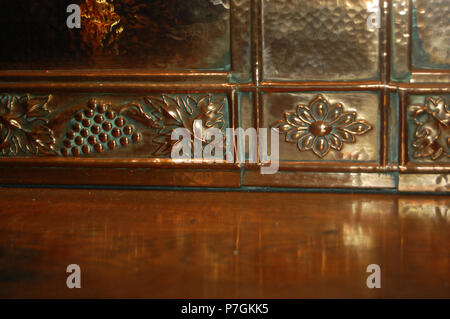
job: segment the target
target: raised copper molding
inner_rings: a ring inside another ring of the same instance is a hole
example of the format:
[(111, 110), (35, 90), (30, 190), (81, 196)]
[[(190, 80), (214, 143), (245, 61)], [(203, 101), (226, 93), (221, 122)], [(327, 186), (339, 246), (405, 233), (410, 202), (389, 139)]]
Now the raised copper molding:
[(240, 183), (241, 177), (240, 170), (222, 169), (220, 170), (214, 169), (170, 168), (150, 168), (146, 169), (138, 168), (113, 168), (105, 167), (97, 168), (93, 167), (85, 168), (78, 168), (76, 167), (69, 169), (62, 167), (41, 167), (37, 170), (36, 167), (0, 167), (1, 184), (38, 184), (51, 185), (55, 184), (64, 185), (101, 185), (132, 186), (146, 186), (197, 187), (240, 187)]
[(64, 91), (110, 93), (121, 93), (154, 92), (163, 91), (166, 93), (186, 92), (184, 93), (206, 92), (210, 91), (215, 92), (228, 92), (235, 86), (227, 83), (159, 83), (137, 82), (95, 82), (78, 82), (72, 81), (70, 82), (4, 82), (0, 83), (0, 90), (7, 91), (21, 90), (27, 92), (59, 92)]
[(357, 173), (321, 172), (301, 172), (281, 171), (276, 174), (270, 175), (262, 175), (258, 172), (254, 170), (245, 170), (244, 175), (243, 186), (265, 186), (294, 188), (298, 187), (319, 189), (342, 188), (368, 188), (372, 189), (376, 188), (391, 189), (395, 188), (395, 177), (390, 174), (384, 174), (380, 173), (376, 174)]
[(225, 92), (233, 90), (237, 90), (245, 92), (254, 92), (258, 91), (267, 92), (290, 92), (313, 91), (379, 91), (384, 89), (394, 92), (406, 91), (412, 94), (427, 93), (445, 94), (450, 92), (450, 85), (446, 83), (425, 83), (427, 84), (411, 83), (391, 82), (384, 84), (379, 81), (328, 82), (263, 82), (258, 85), (249, 83), (218, 83), (214, 82), (210, 83), (171, 83), (127, 82), (84, 82), (75, 81), (55, 82), (42, 82), (34, 81), (32, 82), (0, 82), (0, 90), (7, 92), (17, 90), (24, 92), (52, 92), (57, 91), (113, 93), (119, 92), (133, 93), (145, 91), (152, 92), (163, 91), (167, 93), (185, 93), (206, 92), (210, 91), (215, 92)]
[(140, 158), (121, 159), (117, 158), (77, 158), (55, 157), (10, 157), (0, 159), (0, 166), (23, 166), (46, 167), (100, 167), (123, 168), (150, 168), (154, 167), (163, 168), (219, 168), (228, 169), (239, 168), (238, 164), (223, 161), (213, 162), (193, 159), (186, 162), (179, 162), (166, 158), (150, 158), (146, 159)]
[(224, 83), (228, 82), (230, 72), (201, 72), (197, 71), (175, 72), (146, 71), (114, 70), (53, 70), (46, 70), (42, 71), (36, 70), (20, 70), (16, 71), (10, 70), (0, 71), (0, 80), (7, 81), (13, 81), (18, 80), (23, 81), (42, 80), (46, 81), (55, 80), (69, 80), (78, 79), (87, 81), (98, 80), (120, 81), (123, 80), (149, 81), (166, 82), (175, 82), (200, 81)]
[(280, 163), (279, 171), (293, 171), (316, 172), (343, 172), (356, 173), (361, 172), (368, 173), (391, 172), (397, 171), (398, 167), (395, 165), (382, 166), (376, 163), (361, 163), (341, 162), (337, 163), (333, 162), (303, 162), (299, 161), (297, 162), (291, 161), (293, 162), (284, 162)]

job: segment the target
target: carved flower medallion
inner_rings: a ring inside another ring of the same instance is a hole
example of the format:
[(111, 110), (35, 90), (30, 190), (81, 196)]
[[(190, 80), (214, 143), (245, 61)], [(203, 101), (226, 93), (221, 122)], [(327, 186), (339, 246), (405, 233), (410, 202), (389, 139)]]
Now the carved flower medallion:
[(271, 128), (278, 128), (281, 134), (285, 134), (285, 141), (291, 143), (296, 143), (299, 151), (311, 151), (320, 158), (326, 156), (332, 148), (337, 151), (341, 151), (345, 143), (356, 143), (355, 135), (364, 135), (372, 129), (372, 125), (364, 120), (357, 119), (357, 115), (355, 111), (345, 112), (342, 103), (330, 104), (323, 96), (319, 95), (307, 105), (298, 104), (296, 112), (284, 112), (285, 119), (277, 121)]

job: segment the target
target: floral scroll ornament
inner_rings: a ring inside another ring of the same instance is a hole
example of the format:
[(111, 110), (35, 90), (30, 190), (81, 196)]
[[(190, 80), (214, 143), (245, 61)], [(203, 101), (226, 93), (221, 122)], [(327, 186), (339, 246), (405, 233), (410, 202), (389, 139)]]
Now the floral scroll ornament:
[[(202, 96), (197, 99), (191, 96), (181, 97), (173, 97), (163, 94), (160, 98), (147, 97), (146, 101), (152, 110), (151, 115), (154, 119), (153, 127), (157, 129), (157, 136), (152, 140), (159, 145), (158, 149), (154, 152), (154, 155), (169, 155), (173, 146), (180, 141), (171, 139), (172, 131), (177, 128), (185, 128), (189, 130), (192, 136), (194, 136), (194, 131), (204, 131), (210, 128), (216, 128), (224, 132), (225, 126), (223, 108), (226, 100), (222, 99), (215, 100), (209, 95)], [(202, 127), (194, 127), (194, 125), (199, 125), (200, 122)]]
[[(87, 155), (93, 153), (101, 153), (107, 150), (114, 150), (128, 146), (132, 143), (138, 143), (143, 139), (143, 135), (133, 123), (131, 119), (153, 130), (155, 134), (153, 141), (157, 147), (152, 155), (170, 155), (173, 146), (177, 141), (171, 139), (172, 131), (177, 128), (187, 128), (193, 135), (195, 131), (202, 131), (213, 127), (223, 131), (225, 127), (223, 108), (225, 100), (213, 100), (209, 94), (196, 99), (190, 96), (179, 96), (173, 97), (164, 94), (160, 97), (144, 97), (142, 102), (132, 102), (116, 106), (94, 99), (89, 100), (87, 107), (75, 112), (68, 126), (68, 130), (65, 136), (60, 153), (65, 156), (74, 156)], [(193, 127), (201, 123), (201, 127)]]
[(414, 134), (415, 139), (411, 145), (414, 147), (413, 158), (429, 158), (432, 160), (436, 160), (443, 157), (450, 157), (450, 108), (444, 96), (436, 100), (431, 97), (426, 97), (424, 105), (411, 105), (411, 115), (416, 126)]
[(56, 154), (54, 147), (55, 141), (52, 130), (47, 125), (48, 121), (46, 117), (49, 113), (47, 106), (51, 96), (40, 96), (32, 97), (29, 95), (20, 96), (4, 95), (0, 97), (0, 154), (5, 156), (12, 155), (16, 155), (20, 152), (36, 155), (43, 154), (43, 155)]
[(341, 151), (345, 143), (356, 143), (355, 135), (364, 135), (373, 128), (367, 121), (357, 119), (357, 112), (345, 112), (342, 103), (336, 103), (331, 105), (323, 96), (319, 95), (307, 105), (298, 104), (296, 112), (284, 112), (285, 119), (275, 123), (271, 128), (278, 128), (281, 134), (285, 134), (285, 141), (291, 143), (296, 143), (299, 151), (311, 151), (320, 158), (326, 156), (332, 148), (337, 151)]

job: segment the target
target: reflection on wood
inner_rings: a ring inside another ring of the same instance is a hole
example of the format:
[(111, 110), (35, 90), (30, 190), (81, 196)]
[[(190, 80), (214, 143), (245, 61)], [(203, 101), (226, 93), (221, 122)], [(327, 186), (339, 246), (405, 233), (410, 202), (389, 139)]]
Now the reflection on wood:
[[(450, 297), (449, 235), (448, 198), (438, 197), (339, 194), (287, 193), (195, 192), (27, 189), (0, 189), (0, 297), (176, 297), (180, 298), (237, 297)], [(65, 268), (72, 263), (80, 264), (82, 274), (82, 289), (67, 289)], [(374, 263), (382, 266), (381, 289), (368, 289), (366, 285), (366, 266)]]

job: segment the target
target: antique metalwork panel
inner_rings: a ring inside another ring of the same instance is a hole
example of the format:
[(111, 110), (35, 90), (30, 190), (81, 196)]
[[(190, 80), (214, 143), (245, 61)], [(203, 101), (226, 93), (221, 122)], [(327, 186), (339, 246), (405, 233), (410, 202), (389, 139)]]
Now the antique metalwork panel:
[(304, 92), (300, 93), (265, 93), (263, 101), (263, 127), (278, 127), (280, 131), (280, 161), (293, 161), (297, 160), (308, 161), (320, 160), (327, 161), (350, 161), (377, 162), (379, 158), (379, 131), (378, 127), (379, 109), (379, 97), (377, 92), (368, 93), (356, 92), (327, 92), (323, 93), (315, 92)]
[(407, 118), (408, 128), (408, 157), (410, 162), (417, 163), (448, 163), (450, 159), (450, 96), (446, 95), (442, 96), (409, 95), (409, 101)]
[[(10, 2), (2, 6), (2, 15), (0, 32), (2, 40), (14, 48), (15, 54), (3, 50), (0, 64), (2, 69), (86, 69), (109, 68), (154, 69), (211, 69), (224, 70), (230, 67), (230, 14), (228, 1), (215, 4), (209, 1), (199, 0), (183, 1), (177, 0), (139, 1), (97, 1), (93, 0), (65, 1), (26, 1)], [(73, 2), (80, 5), (82, 20), (80, 29), (69, 29), (66, 25), (66, 7)]]
[[(389, 191), (449, 192), (450, 102), (449, 4), (447, 0), (348, 0), (344, 1), (264, 0), (121, 1), (115, 0), (39, 1), (6, 2), (0, 14), (0, 37), (4, 43), (0, 55), (0, 184), (41, 184), (215, 187), (250, 189), (359, 189)], [(194, 134), (214, 128), (223, 135), (223, 154), (213, 162), (197, 157), (192, 152), (189, 160), (181, 161), (171, 156), (177, 141), (172, 139), (172, 131), (185, 128), (202, 155), (209, 141)], [(80, 28), (70, 28), (67, 23), (70, 12), (66, 10), (71, 3), (80, 8)], [(237, 135), (225, 135), (228, 128), (248, 130), (244, 145)], [(279, 148), (278, 158), (271, 157), (275, 152), (272, 132)], [(272, 174), (261, 173), (273, 164), (278, 168)], [(249, 143), (250, 132), (255, 132), (256, 144)], [(268, 137), (267, 145), (261, 142), (265, 133)]]
[(150, 158), (170, 157), (172, 142), (170, 134), (175, 128), (185, 128), (192, 133), (195, 120), (202, 120), (203, 125), (223, 130), (229, 126), (228, 97), (222, 93), (212, 94), (208, 93), (194, 94), (168, 94), (162, 93), (151, 93), (146, 96), (104, 94), (95, 96), (83, 94), (45, 95), (31, 95), (27, 94), (5, 95), (0, 97), (2, 136), (2, 157), (27, 156), (101, 157), (126, 158), (130, 156)]
[(337, 80), (376, 79), (379, 73), (379, 29), (375, 28), (371, 29), (367, 27), (366, 21), (370, 10), (377, 1), (319, 1), (297, 0), (290, 1), (278, 0), (263, 0), (263, 44), (264, 78), (270, 80)]
[(448, 22), (448, 17), (450, 13), (450, 6), (448, 1), (442, 0), (416, 0), (412, 15), (412, 63), (414, 68), (421, 69), (448, 69), (450, 66), (450, 26)]
[(448, 18), (449, 6), (448, 1), (442, 0), (412, 0), (408, 1), (392, 0), (392, 33), (391, 37), (392, 45), (392, 62), (393, 78), (404, 81), (417, 82), (449, 82), (450, 53), (449, 38), (450, 31), (449, 27)]

